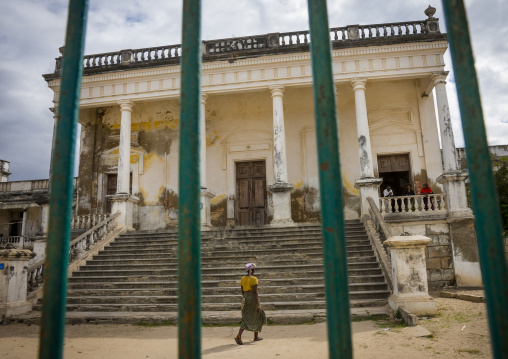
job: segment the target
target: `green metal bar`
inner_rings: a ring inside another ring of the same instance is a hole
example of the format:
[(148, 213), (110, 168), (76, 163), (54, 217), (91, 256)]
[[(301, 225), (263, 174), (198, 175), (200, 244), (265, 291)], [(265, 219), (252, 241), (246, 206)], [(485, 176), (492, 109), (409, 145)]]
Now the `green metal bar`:
[(506, 261), (504, 254), (500, 208), (493, 176), (491, 159), (488, 147), (480, 97), (465, 8), (462, 0), (443, 0), (443, 4), (456, 83), (465, 142), (475, 220), (478, 242), (483, 282), (485, 291), (493, 353), (495, 358), (508, 358), (508, 273)]
[(329, 351), (329, 358), (352, 358), (352, 351), (347, 264), (346, 241), (343, 210), (342, 179), (340, 164), (335, 87), (333, 80), (329, 31), (326, 0), (308, 0), (311, 39), (310, 43), (312, 59), (314, 98), (320, 185), (324, 259)]
[(178, 306), (179, 358), (201, 358), (201, 243), (200, 220), (200, 108), (201, 44), (200, 36), (201, 4), (200, 0), (183, 0), (183, 9), (181, 75), (180, 113), (179, 182), (179, 215), (178, 238)]
[(70, 0), (65, 47), (65, 53), (63, 61), (57, 125), (56, 126), (54, 151), (52, 155), (52, 169), (51, 178), (49, 223), (46, 256), (44, 292), (44, 302), (42, 310), (39, 357), (43, 359), (57, 359), (63, 357), (63, 346), (65, 326), (67, 278), (70, 236), (70, 221), (72, 212), (74, 157), (82, 72), (83, 68), (83, 56), (88, 6), (88, 0)]

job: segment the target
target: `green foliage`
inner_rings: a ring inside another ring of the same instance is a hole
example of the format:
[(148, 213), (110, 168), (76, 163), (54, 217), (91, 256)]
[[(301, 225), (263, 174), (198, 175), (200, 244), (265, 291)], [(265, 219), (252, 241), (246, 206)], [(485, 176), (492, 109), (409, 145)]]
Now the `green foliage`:
[(500, 203), (500, 207), (503, 225), (504, 231), (508, 231), (508, 158), (502, 158), (494, 161), (494, 170), (495, 168), (494, 176), (498, 192), (498, 195)]

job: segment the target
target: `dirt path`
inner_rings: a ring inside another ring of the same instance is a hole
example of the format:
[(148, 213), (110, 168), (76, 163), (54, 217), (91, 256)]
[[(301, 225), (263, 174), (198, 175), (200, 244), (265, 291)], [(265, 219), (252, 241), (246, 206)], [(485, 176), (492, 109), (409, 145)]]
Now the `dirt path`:
[[(431, 337), (414, 337), (415, 329), (404, 327), (397, 322), (375, 321), (353, 322), (353, 345), (355, 358), (490, 358), (490, 345), (484, 304), (467, 302), (454, 299), (436, 298), (439, 313), (437, 317), (421, 321), (421, 326), (432, 333)], [(129, 325), (71, 325), (66, 328), (65, 358), (105, 358), (109, 359), (152, 358), (177, 358), (177, 329), (173, 327), (144, 327)], [(232, 358), (264, 358), (327, 358), (326, 323), (289, 326), (266, 326), (262, 333), (263, 341), (252, 343), (252, 333), (243, 334), (245, 345), (239, 346), (233, 343), (238, 327), (203, 327), (203, 357), (227, 359)], [(19, 359), (37, 358), (37, 352), (39, 327), (20, 324), (0, 325), (0, 358)]]

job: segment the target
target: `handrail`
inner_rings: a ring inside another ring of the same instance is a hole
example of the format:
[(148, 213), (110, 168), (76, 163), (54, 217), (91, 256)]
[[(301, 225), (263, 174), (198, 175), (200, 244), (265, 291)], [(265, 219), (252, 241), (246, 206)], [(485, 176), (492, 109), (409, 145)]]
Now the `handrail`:
[(446, 206), (446, 193), (439, 193), (435, 194), (400, 196), (382, 197), (378, 198), (380, 202), (379, 211), (384, 215), (391, 213), (401, 213), (416, 214), (424, 212), (443, 213), (447, 213), (448, 210)]
[(102, 221), (107, 218), (111, 214), (91, 214), (89, 215), (73, 216), (71, 219), (71, 229), (86, 229), (94, 226)]
[(374, 201), (372, 197), (368, 197), (367, 200), (369, 204), (369, 211), (378, 231), (382, 236), (382, 242), (383, 242), (388, 239), (392, 236), (391, 232), (379, 210)]
[(393, 285), (391, 265), (391, 260), (390, 256), (387, 252), (385, 247), (382, 243), (379, 233), (376, 229), (374, 222), (369, 214), (364, 214), (362, 218), (363, 223), (372, 246), (373, 246), (376, 257), (381, 266), (383, 272), (387, 280), (390, 291), (393, 293)]
[[(243, 52), (247, 54), (257, 52), (265, 53), (267, 51), (301, 51), (309, 48), (311, 38), (309, 30), (254, 35), (239, 37), (207, 40), (202, 42), (202, 52), (203, 60), (215, 60), (217, 56), (233, 52)], [(423, 20), (374, 24), (358, 25), (330, 28), (329, 33), (330, 40), (334, 45), (346, 42), (357, 44), (368, 41), (382, 41), (388, 38), (393, 39), (440, 35), (438, 18), (430, 18)], [(83, 68), (86, 72), (107, 71), (144, 66), (167, 64), (180, 64), (182, 49), (182, 44), (174, 44), (136, 49), (127, 49), (111, 52), (85, 55), (83, 59)], [(57, 78), (61, 72), (63, 55), (56, 59), (54, 74), (44, 75), (47, 80)]]
[[(70, 242), (69, 253), (69, 268), (86, 255), (91, 250), (109, 233), (116, 227), (116, 223), (113, 223), (116, 218), (120, 215), (120, 211), (103, 220)], [(47, 259), (43, 258), (28, 268), (28, 280), (27, 293), (29, 294), (35, 291), (42, 285), (44, 278), (44, 272), (46, 260)], [(111, 223), (115, 226), (110, 227)]]

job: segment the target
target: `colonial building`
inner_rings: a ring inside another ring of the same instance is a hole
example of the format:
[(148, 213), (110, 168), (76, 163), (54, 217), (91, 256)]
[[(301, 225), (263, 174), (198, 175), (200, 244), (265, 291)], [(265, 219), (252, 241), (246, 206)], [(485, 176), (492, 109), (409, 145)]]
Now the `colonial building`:
[[(201, 108), (202, 112), (202, 223), (207, 226), (285, 224), (320, 220), (317, 163), (308, 30), (207, 41), (203, 41), (202, 90)], [(446, 35), (441, 33), (433, 11), (427, 9), (427, 20), (388, 24), (348, 26), (330, 29), (334, 78), (337, 88), (340, 149), (347, 218), (360, 218), (367, 194), (376, 198), (380, 186), (391, 185), (397, 195), (401, 195), (409, 182), (417, 191), (428, 182), (435, 193), (446, 192), (447, 209), (459, 213), (467, 209), (461, 195), (450, 195), (463, 192), (463, 181), (455, 181), (458, 169), (449, 114), (443, 56), (447, 48)], [(85, 56), (80, 105), (79, 121), (82, 125), (77, 214), (110, 213), (112, 205), (128, 211), (127, 226), (144, 230), (175, 227), (178, 202), (178, 144), (180, 73), (180, 44)], [(55, 95), (55, 105), (59, 95), (61, 56), (56, 61), (55, 73), (43, 75)], [(438, 121), (440, 125), (443, 147), (444, 169), (442, 165), (438, 134)]]

